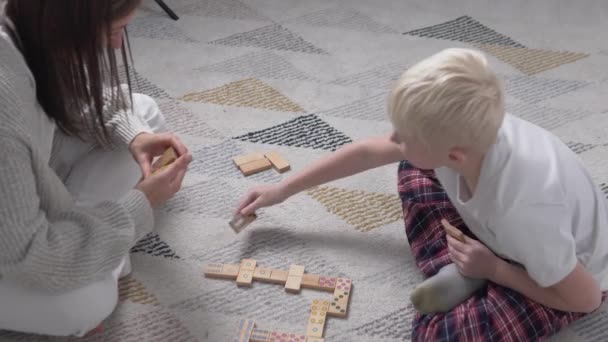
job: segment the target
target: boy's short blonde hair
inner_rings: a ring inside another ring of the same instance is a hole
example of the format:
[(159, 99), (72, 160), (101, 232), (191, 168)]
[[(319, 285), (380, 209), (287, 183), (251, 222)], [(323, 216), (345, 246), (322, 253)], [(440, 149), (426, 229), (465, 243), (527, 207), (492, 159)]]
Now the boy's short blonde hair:
[(441, 149), (459, 147), (484, 152), (494, 143), (505, 114), (503, 89), (497, 75), (491, 70), (484, 55), (476, 50), (453, 48), (444, 50), (418, 63), (406, 71), (397, 82), (389, 96), (389, 114), (394, 127), (399, 135), (415, 139), (433, 149)]

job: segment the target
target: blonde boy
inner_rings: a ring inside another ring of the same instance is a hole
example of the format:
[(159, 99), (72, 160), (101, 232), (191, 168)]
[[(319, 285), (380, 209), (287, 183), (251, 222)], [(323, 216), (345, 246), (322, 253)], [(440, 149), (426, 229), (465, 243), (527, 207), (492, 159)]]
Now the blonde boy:
[[(412, 292), (411, 300), (421, 313), (414, 319), (413, 340), (515, 340), (530, 341), (549, 336), (576, 319), (598, 308), (608, 287), (608, 234), (608, 217), (605, 199), (576, 155), (555, 136), (539, 127), (505, 113), (503, 89), (481, 52), (465, 49), (446, 49), (422, 61), (404, 73), (389, 96), (389, 111), (394, 130), (391, 134), (350, 144), (278, 184), (255, 187), (243, 199), (237, 211), (248, 215), (260, 208), (278, 203), (299, 192), (314, 186), (380, 166), (401, 161), (399, 168), (399, 192), (404, 205), (406, 233), (417, 265), (428, 278)], [(446, 234), (444, 227), (453, 225), (465, 234), (464, 242)]]

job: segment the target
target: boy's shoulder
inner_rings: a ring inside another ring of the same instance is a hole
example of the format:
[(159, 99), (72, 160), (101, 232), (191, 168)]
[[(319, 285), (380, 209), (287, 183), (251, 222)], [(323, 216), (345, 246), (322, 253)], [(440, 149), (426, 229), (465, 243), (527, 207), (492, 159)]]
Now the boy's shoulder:
[(568, 172), (563, 171), (569, 168), (583, 169), (584, 165), (576, 158), (574, 153), (554, 134), (525, 120), (507, 114), (501, 128), (496, 143), (486, 157), (490, 159), (484, 167), (491, 180), (485, 184), (495, 191), (495, 195), (504, 207), (503, 210), (532, 205), (553, 205), (565, 201), (564, 183), (569, 176)]

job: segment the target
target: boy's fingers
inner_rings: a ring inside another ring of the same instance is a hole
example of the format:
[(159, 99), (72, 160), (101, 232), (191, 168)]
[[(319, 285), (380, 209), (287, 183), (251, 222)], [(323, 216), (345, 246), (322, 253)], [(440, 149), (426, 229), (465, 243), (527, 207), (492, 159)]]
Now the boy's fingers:
[(250, 214), (251, 209), (250, 207), (256, 200), (259, 196), (259, 193), (255, 190), (251, 191), (249, 191), (241, 201), (239, 205), (239, 210), (238, 208), (237, 213), (239, 213), (243, 215), (247, 215)]
[(247, 206), (241, 211), (241, 214), (245, 216), (253, 214), (257, 208), (256, 208), (258, 201), (259, 200), (255, 200)]
[(251, 198), (252, 194), (251, 192), (247, 192), (239, 201), (237, 209), (235, 212), (235, 214), (237, 214), (242, 213), (242, 212), (247, 205), (251, 202), (250, 198)]
[(456, 260), (460, 262), (461, 263), (463, 263), (466, 257), (466, 255), (460, 251), (457, 250), (451, 246), (449, 246), (449, 251), (451, 256), (453, 260)]
[(459, 240), (455, 238), (449, 234), (446, 234), (446, 237), (448, 241), (448, 245), (452, 247), (454, 249), (462, 253), (465, 253), (466, 251), (466, 245)]
[(446, 231), (447, 235), (449, 235), (462, 242), (465, 243), (466, 241), (464, 233), (452, 225), (446, 220), (442, 218), (441, 222), (443, 226)]
[(443, 219), (441, 220), (441, 224), (442, 224), (444, 228), (448, 229), (449, 228), (454, 228), (452, 229), (458, 230), (458, 229), (449, 223), (450, 222), (445, 219)]

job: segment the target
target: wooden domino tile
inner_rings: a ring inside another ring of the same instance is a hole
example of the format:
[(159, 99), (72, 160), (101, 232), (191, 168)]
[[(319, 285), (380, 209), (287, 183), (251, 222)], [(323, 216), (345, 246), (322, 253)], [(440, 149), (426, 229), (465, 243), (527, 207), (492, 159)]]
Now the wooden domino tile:
[(323, 337), (327, 316), (343, 317), (347, 316), (349, 301), (353, 285), (351, 280), (346, 278), (337, 278), (304, 273), (305, 267), (300, 265), (291, 265), (288, 271), (257, 266), (256, 260), (250, 259), (243, 259), (240, 265), (212, 263), (206, 265), (204, 272), (206, 276), (231, 279), (236, 279), (239, 286), (251, 286), (253, 280), (283, 284), (287, 291), (298, 292), (302, 287), (334, 292), (332, 301), (316, 299), (312, 303), (310, 316), (307, 323), (306, 335), (278, 332), (271, 332), (267, 330), (255, 329), (255, 322), (250, 320), (241, 321), (239, 335), (235, 341), (268, 342), (325, 342)]
[(335, 290), (336, 280), (338, 278), (332, 277), (322, 276), (311, 274), (304, 274), (302, 280), (302, 284), (301, 284), (303, 288), (307, 288), (324, 291), (332, 292)]
[(263, 159), (255, 160), (239, 166), (240, 169), (243, 174), (243, 175), (247, 176), (270, 169), (272, 166), (271, 162), (268, 159), (264, 158)]
[(271, 279), (271, 275), (273, 270), (270, 268), (260, 267), (256, 267), (253, 274), (253, 280), (261, 281), (266, 282), (272, 282)]
[(238, 275), (239, 271), (240, 265), (230, 264), (211, 263), (206, 265), (204, 269), (204, 274), (209, 277), (228, 279), (236, 279)]
[(344, 317), (347, 315), (348, 305), (349, 300), (352, 289), (352, 282), (350, 279), (342, 278), (338, 278), (336, 284), (333, 301), (331, 302), (330, 307), (328, 311), (328, 315), (339, 317)]
[(464, 243), (465, 242), (465, 238), (464, 233), (459, 230), (450, 224), (447, 220), (443, 219), (442, 223), (447, 234), (460, 241)]
[(301, 288), (301, 284), (304, 273), (304, 266), (296, 265), (291, 265), (288, 274), (287, 280), (285, 284), (285, 290), (289, 292), (299, 292)]
[(232, 158), (236, 166), (239, 167), (244, 164), (246, 164), (253, 161), (263, 159), (265, 158), (263, 154), (261, 153), (253, 153), (246, 155), (236, 156)]
[(306, 342), (307, 340), (306, 335), (302, 335), (290, 333), (276, 332), (271, 332), (270, 335), (268, 342)]
[(244, 319), (240, 321), (239, 329), (239, 333), (237, 336), (234, 341), (237, 342), (248, 342), (250, 341), (250, 337), (254, 329), (255, 323), (253, 320)]
[(265, 156), (271, 163), (277, 171), (281, 173), (289, 170), (290, 169), (290, 165), (287, 160), (284, 159), (278, 152), (274, 151), (271, 152), (267, 153), (266, 152)]
[(329, 277), (321, 276), (319, 280), (319, 286), (320, 286), (324, 288), (335, 290), (337, 279), (338, 278), (333, 277)]
[(246, 286), (251, 287), (253, 279), (253, 274), (256, 267), (256, 261), (252, 259), (243, 259), (240, 267), (236, 281), (238, 286)]
[(270, 282), (278, 284), (284, 284), (287, 282), (288, 278), (288, 271), (282, 270), (276, 270), (272, 270), (271, 278)]
[(261, 329), (254, 329), (250, 337), (249, 341), (252, 342), (268, 342), (271, 334), (270, 331)]
[(172, 148), (174, 147), (168, 147), (164, 152), (153, 164), (151, 168), (153, 174), (161, 170), (169, 165), (175, 161), (178, 157), (176, 151)]
[(327, 313), (329, 309), (330, 301), (325, 300), (314, 299), (311, 308), (311, 312), (308, 323), (307, 327), (307, 331), (306, 335), (310, 337), (322, 337), (323, 335), (326, 319)]
[(238, 234), (239, 233), (243, 230), (251, 223), (255, 220), (257, 219), (257, 215), (255, 213), (250, 215), (245, 216), (236, 214), (229, 223), (230, 227)]

